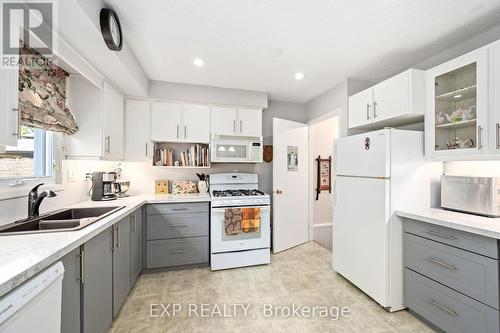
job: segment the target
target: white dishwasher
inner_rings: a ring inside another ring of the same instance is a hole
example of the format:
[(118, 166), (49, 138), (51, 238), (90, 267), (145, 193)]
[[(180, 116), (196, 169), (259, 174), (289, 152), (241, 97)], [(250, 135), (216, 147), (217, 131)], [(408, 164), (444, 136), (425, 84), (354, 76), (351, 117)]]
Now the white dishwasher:
[(22, 333), (26, 332), (49, 333), (59, 333), (61, 328), (61, 317), (62, 283), (64, 268), (62, 262), (58, 262), (13, 290), (0, 299), (0, 333)]

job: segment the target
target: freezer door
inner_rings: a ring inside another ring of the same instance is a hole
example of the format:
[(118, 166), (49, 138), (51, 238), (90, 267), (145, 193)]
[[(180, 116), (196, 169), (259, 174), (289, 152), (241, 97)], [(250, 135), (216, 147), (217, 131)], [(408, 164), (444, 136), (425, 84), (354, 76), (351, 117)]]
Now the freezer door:
[(382, 130), (340, 138), (335, 144), (333, 154), (335, 174), (340, 175), (366, 177), (390, 177), (390, 145), (391, 129), (386, 129)]
[(335, 181), (334, 198), (333, 240), (333, 269), (343, 276), (367, 294), (384, 307), (390, 306), (388, 299), (389, 295), (388, 266), (389, 236), (390, 196), (390, 180), (384, 179), (345, 177), (338, 176)]

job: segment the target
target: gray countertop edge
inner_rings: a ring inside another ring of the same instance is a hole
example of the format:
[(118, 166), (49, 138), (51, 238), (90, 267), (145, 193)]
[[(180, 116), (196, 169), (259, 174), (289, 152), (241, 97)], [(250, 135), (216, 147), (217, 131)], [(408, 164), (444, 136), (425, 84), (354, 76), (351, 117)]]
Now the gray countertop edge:
[[(45, 256), (28, 267), (19, 269), (19, 271), (7, 278), (0, 276), (0, 298), (12, 290), (54, 263), (78, 247), (113, 225), (132, 212), (147, 204), (172, 203), (210, 202), (210, 195), (178, 197), (166, 196), (165, 197), (148, 195), (140, 195), (142, 196), (130, 197), (114, 201), (100, 202), (84, 201), (68, 207), (97, 206), (111, 206), (115, 205), (124, 206), (126, 207), (83, 229), (77, 231), (59, 232), (57, 235), (64, 237), (65, 234), (75, 238), (60, 248), (55, 249), (50, 255)], [(14, 235), (0, 236), (0, 243), (3, 237), (16, 237), (21, 243), (29, 239), (23, 237), (29, 237), (31, 241), (41, 240), (48, 235), (54, 236), (56, 233), (46, 233), (48, 234)], [(8, 264), (4, 262), (0, 252), (0, 273), (3, 265)]]
[(498, 239), (500, 239), (500, 218), (492, 218), (457, 212), (435, 208), (425, 208), (427, 209), (404, 210), (394, 212), (397, 216), (410, 219), (450, 228), (483, 236)]

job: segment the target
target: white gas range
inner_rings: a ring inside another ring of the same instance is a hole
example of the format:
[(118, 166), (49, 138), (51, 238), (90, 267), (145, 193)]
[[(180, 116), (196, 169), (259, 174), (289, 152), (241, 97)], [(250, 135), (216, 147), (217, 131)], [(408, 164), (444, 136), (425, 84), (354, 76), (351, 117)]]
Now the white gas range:
[[(258, 190), (258, 178), (257, 174), (239, 173), (223, 173), (221, 174), (212, 174), (209, 179), (211, 196), (211, 269), (215, 270), (263, 264), (270, 264), (270, 196)], [(254, 214), (252, 221), (258, 220), (258, 227), (245, 228), (246, 214)], [(241, 216), (233, 222), (229, 217), (234, 214)]]

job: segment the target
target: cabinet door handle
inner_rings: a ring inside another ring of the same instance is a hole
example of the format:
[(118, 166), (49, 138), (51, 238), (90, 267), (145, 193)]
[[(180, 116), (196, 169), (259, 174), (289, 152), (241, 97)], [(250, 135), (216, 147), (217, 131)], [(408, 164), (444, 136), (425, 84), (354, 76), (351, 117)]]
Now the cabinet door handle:
[(478, 148), (480, 151), (483, 147), (482, 141), (483, 130), (482, 126), (479, 125), (478, 128)]
[(172, 208), (172, 211), (186, 211), (189, 209), (187, 208)]
[(17, 113), (16, 118), (16, 130), (11, 134), (13, 135), (20, 139), (21, 137), (21, 113), (18, 108), (12, 108), (12, 111)]
[(106, 136), (105, 139), (105, 153), (110, 153), (110, 136)]
[(115, 248), (115, 228), (116, 227), (112, 226), (111, 231), (111, 251), (114, 252)]
[(240, 120), (240, 133), (244, 132), (243, 131), (243, 128), (242, 125), (243, 127), (242, 123), (243, 125), (242, 120)]
[(135, 218), (136, 220), (135, 214), (132, 214), (131, 217), (131, 226), (132, 232), (135, 232), (136, 231), (135, 222)]
[(431, 230), (427, 230), (426, 233), (443, 238), (452, 240), (456, 240), (457, 238), (454, 236), (445, 234), (437, 231)]
[(145, 155), (147, 158), (148, 154), (148, 142), (146, 142), (145, 145)]
[(499, 149), (500, 149), (500, 123), (496, 123), (496, 148)]
[(236, 120), (233, 120), (233, 132), (236, 132)]
[(184, 129), (184, 138), (187, 139), (187, 127), (185, 124)]
[(367, 103), (366, 106), (366, 116), (367, 120), (370, 120), (370, 104)]
[(458, 269), (454, 266), (443, 261), (430, 257), (428, 257), (424, 258), (428, 261), (436, 264), (446, 268), (450, 270), (456, 270)]
[(176, 136), (178, 140), (179, 138), (179, 125), (176, 126), (177, 134)]
[(171, 249), (170, 254), (180, 254), (185, 253), (185, 250), (183, 249), (180, 249), (176, 250), (172, 250)]
[(117, 226), (116, 229), (116, 247), (118, 250), (119, 246), (119, 226)]
[(85, 252), (84, 245), (82, 245), (80, 249), (80, 253), (79, 257), (80, 263), (80, 277), (79, 279), (81, 284), (84, 285), (85, 283), (85, 266), (84, 262), (85, 258)]
[(458, 316), (458, 313), (450, 309), (436, 301), (430, 298), (427, 298), (426, 300), (433, 305), (444, 311), (453, 316)]
[(173, 224), (171, 225), (169, 226), (174, 228), (177, 227), (187, 227), (187, 225), (185, 224)]
[(378, 103), (374, 101), (373, 104), (373, 117), (374, 119), (377, 118), (376, 108), (378, 104)]

